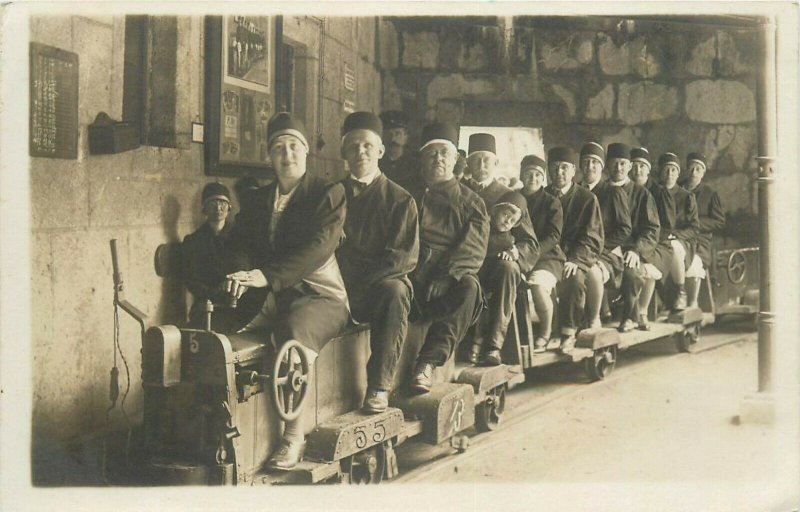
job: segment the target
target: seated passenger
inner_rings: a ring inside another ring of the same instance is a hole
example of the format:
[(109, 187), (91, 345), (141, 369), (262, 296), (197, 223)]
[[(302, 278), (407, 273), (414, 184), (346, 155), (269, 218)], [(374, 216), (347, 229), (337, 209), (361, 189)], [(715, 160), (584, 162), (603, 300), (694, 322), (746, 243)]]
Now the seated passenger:
[(397, 110), (388, 110), (380, 114), (384, 130), (382, 136), (386, 150), (379, 162), (379, 169), (392, 181), (405, 189), (414, 196), (421, 194), (424, 190), (420, 173), (420, 168), (417, 154), (408, 150), (408, 117), (404, 112)]
[(563, 222), (563, 213), (561, 203), (557, 198), (545, 191), (546, 179), (546, 163), (536, 155), (526, 155), (521, 162), (520, 177), (523, 187), (520, 191), (526, 199), (528, 210), (540, 247), (540, 254), (528, 279), (531, 289), (534, 307), (539, 320), (538, 331), (534, 341), (534, 351), (539, 352), (545, 351), (551, 335), (553, 314), (552, 292), (563, 272), (565, 256), (559, 244)]
[[(205, 328), (206, 324), (205, 302), (210, 299), (214, 304), (228, 304), (229, 297), (225, 289), (225, 284), (229, 260), (226, 245), (233, 223), (227, 221), (231, 206), (229, 189), (220, 183), (207, 183), (202, 192), (202, 211), (206, 218), (202, 226), (193, 233), (186, 236), (182, 245), (185, 273), (184, 277), (186, 286), (194, 297), (194, 302), (190, 310), (189, 323), (193, 328)], [(234, 318), (230, 309), (216, 309), (212, 319), (212, 331), (227, 332), (233, 328)]]
[(427, 189), (421, 197), (416, 198), (419, 205), (420, 239), (420, 256), (418, 266), (411, 275), (414, 291), (415, 303), (423, 317), (432, 321), (416, 361), (411, 388), (420, 393), (431, 391), (433, 367), (443, 365), (463, 338), (467, 330), (475, 320), (481, 308), (481, 290), (477, 275), (486, 255), (489, 227), (488, 219), (483, 201), (465, 185), (456, 180), (453, 174), (457, 153), (458, 131), (453, 125), (435, 122), (423, 128), (421, 152), (421, 170)]
[[(282, 112), (270, 119), (267, 128), (269, 153), (278, 178), (272, 183), (255, 191), (243, 205), (229, 239), (235, 267), (241, 270), (228, 275), (227, 289), (233, 296), (241, 298), (237, 310), (241, 327), (240, 332), (269, 329), (279, 344), (288, 340), (296, 340), (304, 345), (311, 361), (326, 343), (345, 328), (350, 318), (345, 288), (334, 252), (342, 236), (346, 210), (344, 187), (340, 184), (330, 184), (306, 168), (308, 145), (303, 124), (290, 114)], [(281, 444), (266, 463), (273, 469), (290, 469), (303, 457), (304, 437), (301, 414), (296, 420), (286, 423)]]
[(343, 181), (347, 202), (347, 212), (344, 227), (345, 239), (337, 250), (337, 258), (347, 290), (354, 318), (358, 321), (369, 322), (371, 354), (367, 364), (368, 387), (363, 406), (364, 412), (377, 413), (386, 410), (398, 359), (407, 331), (411, 297), (411, 284), (407, 276), (415, 267), (419, 255), (418, 218), (416, 204), (408, 192), (387, 178), (378, 168), (378, 162), (383, 152), (381, 137), (383, 130), (380, 119), (369, 112), (356, 112), (346, 117), (342, 130), (343, 136), (341, 154), (348, 164), (350, 176)]
[(689, 307), (698, 307), (698, 297), (700, 286), (700, 280), (704, 279), (712, 268), (712, 238), (713, 232), (725, 226), (725, 216), (719, 196), (711, 187), (702, 182), (707, 168), (705, 156), (699, 153), (690, 153), (687, 157), (687, 165), (689, 173), (689, 177), (684, 183), (685, 188), (694, 194), (697, 203), (699, 218), (699, 223), (696, 248), (696, 253), (686, 275), (686, 284)]
[[(474, 363), (478, 363), (483, 346), (483, 359), (487, 364), (495, 365), (500, 363), (500, 355), (516, 298), (517, 288), (523, 274), (529, 273), (538, 254), (538, 245), (526, 207), (519, 223), (514, 226), (510, 234), (514, 239), (514, 260), (492, 259), (491, 264), (482, 271), (480, 275), (482, 288), (488, 299), (486, 315), (489, 325), (485, 333), (478, 332), (469, 353), (469, 360)], [(478, 133), (470, 136), (467, 161), (472, 178), (472, 187), (484, 202), (487, 211), (491, 210), (501, 199), (512, 193), (511, 189), (496, 180), (499, 160), (496, 154), (495, 138), (490, 134)]]
[[(619, 288), (623, 269), (623, 256), (621, 247), (630, 234), (631, 222), (627, 196), (625, 192), (602, 178), (602, 173), (606, 156), (600, 143), (593, 141), (584, 145), (581, 151), (581, 167), (584, 176), (583, 185), (597, 196), (603, 220), (604, 236), (604, 245), (597, 261), (591, 268), (587, 276), (587, 325), (591, 328), (602, 327), (600, 315), (604, 292), (604, 285), (608, 284), (614, 288)], [(619, 157), (628, 158), (629, 149), (625, 144), (615, 143), (608, 147), (608, 159), (614, 161), (619, 166)], [(620, 169), (611, 169), (612, 174), (619, 175)]]
[(675, 311), (683, 311), (687, 306), (687, 297), (684, 286), (686, 271), (693, 259), (695, 250), (697, 232), (699, 221), (696, 201), (694, 195), (676, 183), (680, 173), (680, 164), (674, 154), (668, 153), (666, 159), (660, 160), (661, 174), (661, 184), (666, 188), (674, 203), (674, 222), (668, 229), (667, 237), (673, 250), (672, 258), (669, 270), (669, 279), (676, 288), (675, 297), (671, 308)]
[[(490, 219), (490, 232), (486, 257), (479, 272), (482, 285), (486, 284), (484, 289), (496, 290), (487, 299), (489, 307), (486, 313), (488, 322), (481, 321), (476, 328), (477, 349), (470, 355), (484, 353), (481, 362), (487, 365), (495, 366), (502, 363), (501, 352), (516, 297), (516, 290), (520, 277), (520, 255), (519, 244), (514, 235), (514, 228), (520, 225), (527, 213), (527, 206), (524, 198), (518, 193), (510, 192), (504, 196), (491, 208)], [(484, 323), (488, 323), (488, 337), (482, 330)], [(477, 359), (470, 361), (477, 364)], [(511, 273), (505, 270), (512, 268)]]
[[(635, 158), (632, 151), (632, 164), (631, 177), (634, 182), (646, 188), (650, 193), (655, 204), (659, 221), (659, 229), (658, 242), (647, 258), (644, 266), (645, 276), (638, 302), (638, 308), (640, 313), (638, 322), (644, 330), (648, 330), (647, 316), (651, 300), (656, 287), (656, 282), (665, 280), (668, 275), (673, 255), (672, 245), (668, 237), (674, 222), (675, 213), (674, 201), (667, 189), (651, 176), (651, 164), (649, 158), (649, 152), (644, 148), (638, 148)], [(663, 155), (660, 159), (669, 158)]]
[(597, 197), (588, 190), (573, 183), (573, 179), (579, 159), (573, 149), (565, 147), (554, 147), (548, 153), (548, 170), (551, 183), (546, 190), (561, 201), (564, 219), (560, 243), (566, 257), (561, 281), (559, 285), (559, 318), (561, 326), (561, 351), (567, 353), (575, 347), (577, 329), (582, 323), (586, 301), (586, 274), (597, 261), (604, 244), (603, 221)]
[[(650, 329), (646, 312), (639, 309), (639, 300), (646, 281), (650, 279), (654, 283), (661, 275), (650, 262), (659, 239), (660, 225), (656, 204), (651, 194), (643, 185), (649, 175), (649, 152), (644, 148), (635, 148), (630, 151), (630, 159), (619, 157), (614, 161), (610, 161), (609, 165), (612, 169), (612, 183), (622, 188), (627, 194), (630, 208), (632, 228), (631, 234), (623, 245), (625, 267), (622, 278), (621, 291), (623, 302), (623, 313), (618, 331), (627, 332), (637, 328), (645, 331)], [(627, 177), (632, 165), (636, 169), (635, 174), (642, 182), (635, 182)]]

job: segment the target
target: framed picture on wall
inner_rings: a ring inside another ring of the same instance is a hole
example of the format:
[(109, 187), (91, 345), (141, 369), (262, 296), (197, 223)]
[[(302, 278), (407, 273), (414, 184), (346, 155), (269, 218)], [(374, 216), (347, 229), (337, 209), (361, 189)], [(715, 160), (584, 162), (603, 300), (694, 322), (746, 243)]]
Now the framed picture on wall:
[(205, 170), (208, 175), (242, 176), (247, 175), (266, 178), (275, 176), (269, 160), (266, 133), (268, 120), (275, 112), (277, 83), (276, 78), (280, 24), (280, 17), (230, 15), (226, 16), (208, 16), (205, 21), (206, 43), (205, 123), (206, 127), (205, 154)]

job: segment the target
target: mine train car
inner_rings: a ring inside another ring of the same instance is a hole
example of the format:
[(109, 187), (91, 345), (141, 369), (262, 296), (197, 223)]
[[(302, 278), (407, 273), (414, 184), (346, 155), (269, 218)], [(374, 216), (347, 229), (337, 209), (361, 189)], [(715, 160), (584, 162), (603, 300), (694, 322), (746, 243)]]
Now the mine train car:
[[(146, 327), (144, 315), (125, 301), (114, 255), (116, 301), (142, 325), (143, 443), (139, 470), (149, 484), (180, 485), (346, 482), (375, 483), (399, 474), (394, 448), (411, 437), (433, 445), (448, 442), (462, 452), (468, 447), (467, 428), (483, 432), (496, 429), (504, 412), (506, 392), (532, 374), (529, 370), (557, 363), (582, 364), (589, 382), (604, 379), (613, 369), (620, 351), (642, 343), (669, 340), (681, 351), (689, 351), (699, 338), (701, 325), (712, 316), (754, 312), (758, 296), (751, 286), (756, 276), (758, 249), (747, 248), (716, 251), (717, 268), (700, 299), (705, 312), (694, 308), (672, 315), (658, 310), (658, 299), (649, 312), (652, 330), (618, 333), (615, 322), (579, 332), (576, 348), (567, 355), (554, 350), (536, 353), (533, 349), (533, 333), (537, 320), (528, 288), (523, 281), (504, 346), (502, 366), (483, 367), (461, 362), (460, 351), (434, 373), (434, 385), (430, 393), (414, 396), (404, 394), (404, 383), (409, 380), (427, 325), (411, 321), (399, 364), (389, 410), (369, 416), (358, 411), (366, 389), (366, 364), (369, 354), (369, 326), (352, 325), (325, 346), (312, 366), (295, 340), (279, 346), (263, 332), (227, 335), (210, 330), (211, 316), (220, 305), (207, 304), (207, 330), (166, 325)], [(266, 473), (261, 468), (280, 438), (281, 421), (304, 414), (307, 438), (305, 458), (293, 471)], [(161, 246), (156, 254), (156, 272), (168, 276), (175, 247)]]

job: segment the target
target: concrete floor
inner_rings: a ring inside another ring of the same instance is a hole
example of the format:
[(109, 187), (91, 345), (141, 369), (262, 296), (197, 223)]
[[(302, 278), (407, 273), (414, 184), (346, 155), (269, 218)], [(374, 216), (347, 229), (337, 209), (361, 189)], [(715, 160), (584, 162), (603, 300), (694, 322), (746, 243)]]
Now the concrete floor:
[[(485, 501), (501, 509), (529, 508), (519, 501), (520, 493), (549, 500), (564, 493), (567, 501), (556, 501), (559, 510), (566, 508), (657, 510), (798, 510), (798, 469), (796, 428), (786, 425), (737, 425), (734, 419), (746, 394), (753, 391), (756, 381), (756, 334), (749, 334), (740, 342), (696, 354), (677, 354), (670, 344), (650, 344), (623, 353), (617, 371), (606, 381), (587, 385), (573, 368), (555, 368), (541, 374), (539, 384), (519, 387), (510, 394), (508, 420), (497, 432), (475, 436), (470, 450), (412, 469), (421, 459), (453, 454), (452, 450), (408, 446), (400, 458), (407, 471), (397, 482), (470, 484), (457, 492), (474, 496), (476, 506)], [(703, 338), (729, 341), (735, 334), (723, 331)], [(576, 498), (586, 489), (594, 489), (587, 500)], [(519, 484), (507, 492), (503, 486), (474, 484)]]

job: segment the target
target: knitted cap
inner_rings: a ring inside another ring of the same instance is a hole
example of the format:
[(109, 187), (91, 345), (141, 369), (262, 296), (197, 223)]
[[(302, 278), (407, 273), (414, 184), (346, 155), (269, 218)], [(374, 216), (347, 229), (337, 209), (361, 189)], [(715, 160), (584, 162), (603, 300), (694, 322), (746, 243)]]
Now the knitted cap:
[(589, 141), (583, 145), (580, 152), (580, 158), (582, 159), (587, 156), (594, 157), (598, 159), (603, 163), (605, 162), (605, 152), (602, 146), (599, 142), (595, 141)]
[(203, 187), (201, 204), (205, 205), (208, 200), (221, 199), (230, 203), (230, 193), (228, 188), (223, 184), (216, 182), (212, 182)]
[(302, 122), (291, 114), (287, 112), (281, 112), (276, 114), (269, 120), (267, 128), (268, 140), (268, 145), (272, 146), (274, 139), (282, 135), (291, 135), (299, 139), (308, 150), (309, 146), (305, 134), (305, 128)]

